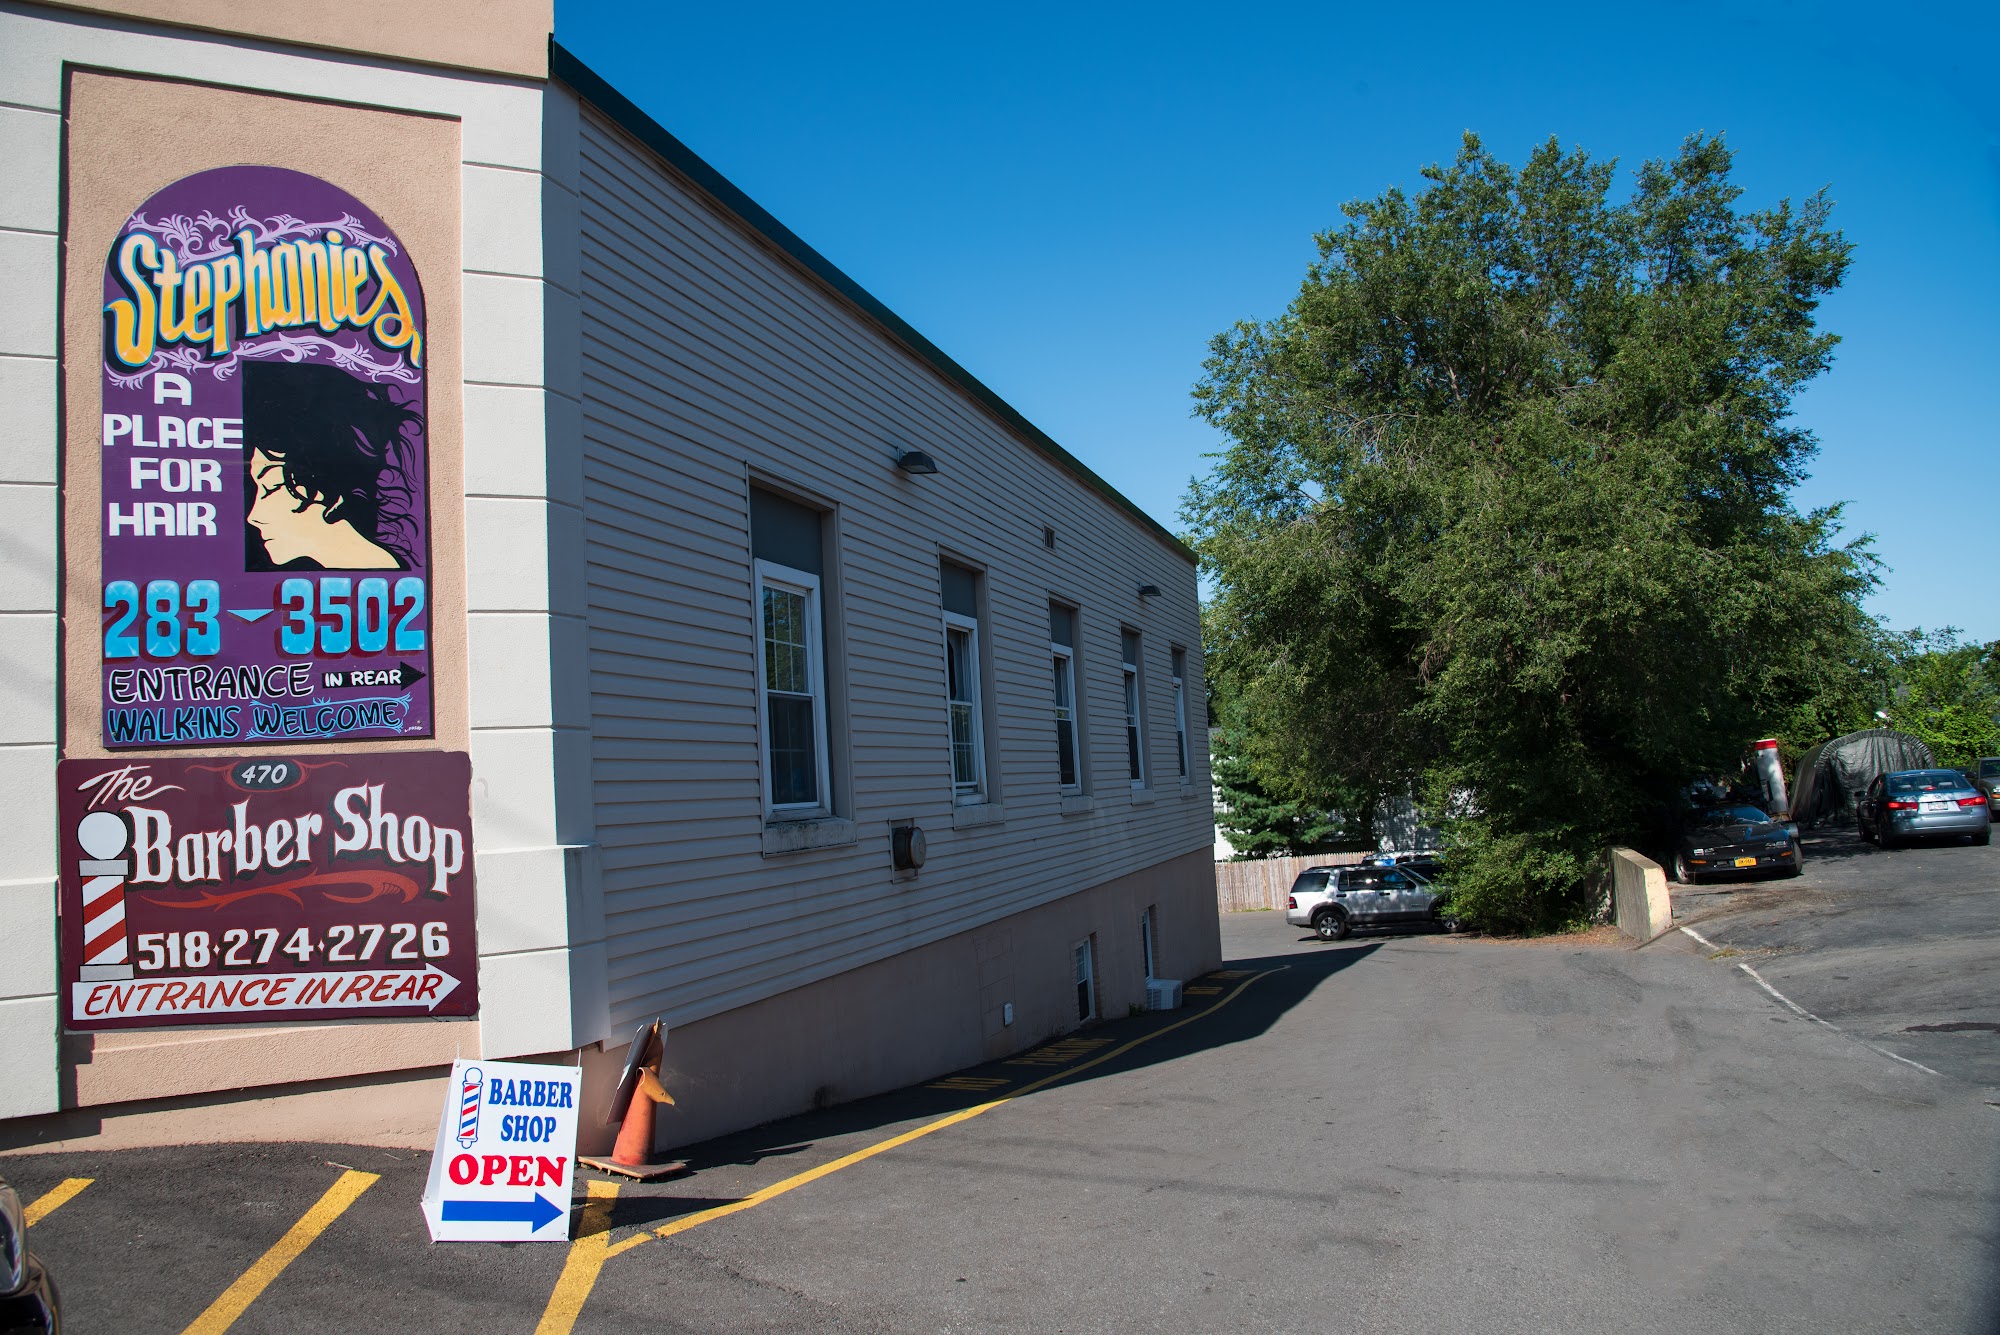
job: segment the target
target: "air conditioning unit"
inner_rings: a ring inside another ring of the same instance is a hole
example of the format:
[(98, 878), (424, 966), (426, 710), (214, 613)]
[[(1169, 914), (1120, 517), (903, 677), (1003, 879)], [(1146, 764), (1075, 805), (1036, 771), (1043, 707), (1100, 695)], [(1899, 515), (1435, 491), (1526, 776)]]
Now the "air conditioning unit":
[(1179, 980), (1150, 979), (1146, 980), (1147, 1008), (1154, 1011), (1162, 1011), (1178, 1009), (1182, 1003), (1183, 982)]

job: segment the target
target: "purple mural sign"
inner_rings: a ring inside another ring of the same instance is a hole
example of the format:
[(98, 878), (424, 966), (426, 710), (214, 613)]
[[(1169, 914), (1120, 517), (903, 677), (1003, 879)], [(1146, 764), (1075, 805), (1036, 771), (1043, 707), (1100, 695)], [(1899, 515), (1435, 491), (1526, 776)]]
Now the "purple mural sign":
[(102, 448), (103, 742), (111, 748), (321, 743), (432, 735), (425, 314), (419, 276), (394, 234), (359, 201), (319, 178), (282, 168), (240, 165), (193, 174), (154, 194), (120, 231), (105, 269)]

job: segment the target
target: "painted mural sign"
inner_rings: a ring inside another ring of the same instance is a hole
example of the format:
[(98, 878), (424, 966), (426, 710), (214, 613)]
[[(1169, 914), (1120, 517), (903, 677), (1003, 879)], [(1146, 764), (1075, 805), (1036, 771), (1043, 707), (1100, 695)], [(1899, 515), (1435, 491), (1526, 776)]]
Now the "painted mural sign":
[(469, 757), (462, 753), (400, 751), (291, 757), (267, 751), (250, 758), (110, 758), (63, 761), (58, 765), (63, 996), (66, 1026), (77, 1030), (379, 1016), (471, 1015), (478, 1012)]
[(103, 740), (109, 749), (319, 743), (432, 735), (425, 315), (418, 275), (395, 235), (361, 203), (325, 181), (290, 169), (240, 165), (193, 174), (154, 194), (118, 234), (105, 269), (101, 499)]

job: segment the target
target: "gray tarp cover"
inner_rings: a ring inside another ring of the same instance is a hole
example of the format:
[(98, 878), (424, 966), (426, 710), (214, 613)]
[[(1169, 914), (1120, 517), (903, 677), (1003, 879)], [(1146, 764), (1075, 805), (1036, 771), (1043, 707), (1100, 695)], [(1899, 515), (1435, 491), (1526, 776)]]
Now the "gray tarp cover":
[(1930, 768), (1934, 763), (1930, 749), (1916, 737), (1890, 730), (1867, 730), (1838, 737), (1802, 755), (1793, 783), (1793, 818), (1802, 826), (1820, 825), (1840, 818), (1852, 818), (1858, 798), (1877, 775), (1907, 769)]

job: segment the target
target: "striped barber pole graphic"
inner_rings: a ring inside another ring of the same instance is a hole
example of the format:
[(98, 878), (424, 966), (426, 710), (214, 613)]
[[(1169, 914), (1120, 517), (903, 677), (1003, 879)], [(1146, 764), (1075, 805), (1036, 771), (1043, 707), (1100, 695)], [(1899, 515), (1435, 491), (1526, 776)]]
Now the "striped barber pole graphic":
[(483, 1074), (479, 1068), (473, 1066), (465, 1071), (461, 1088), (459, 1124), (456, 1138), (461, 1147), (468, 1148), (477, 1140)]
[(76, 840), (87, 857), (78, 860), (78, 869), (82, 882), (84, 952), (79, 977), (86, 982), (127, 980), (133, 977), (125, 908), (125, 881), (129, 873), (129, 861), (124, 857), (131, 835), (123, 819), (114, 813), (100, 810), (89, 813), (79, 822)]

